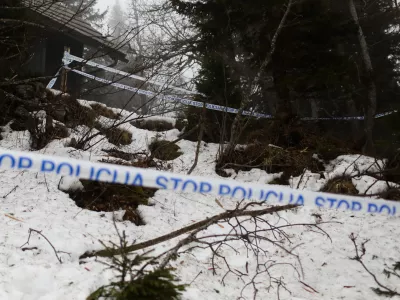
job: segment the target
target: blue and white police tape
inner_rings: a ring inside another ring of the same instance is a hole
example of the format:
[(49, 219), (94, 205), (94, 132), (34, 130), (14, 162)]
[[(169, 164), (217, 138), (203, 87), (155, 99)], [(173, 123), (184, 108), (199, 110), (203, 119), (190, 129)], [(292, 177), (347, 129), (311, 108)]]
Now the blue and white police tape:
[(97, 181), (147, 187), (182, 192), (208, 194), (219, 196), (226, 196), (239, 199), (248, 199), (255, 200), (269, 204), (295, 204), (309, 207), (335, 209), (351, 211), (355, 213), (372, 213), (396, 216), (400, 215), (400, 202), (382, 200), (316, 192), (295, 190), (285, 186), (265, 185), (236, 182), (238, 181), (183, 175), (160, 171), (102, 163), (98, 163), (67, 158), (44, 155), (28, 152), (14, 151), (0, 148), (0, 169), (23, 170), (72, 177)]
[[(55, 84), (61, 71), (65, 68), (65, 69), (67, 68), (69, 64), (73, 62), (74, 61), (66, 57), (65, 53), (64, 56), (62, 60), (63, 66), (59, 68), (55, 75), (50, 81), (46, 87), (46, 88), (51, 89)], [(67, 53), (69, 52), (64, 52)]]
[(55, 75), (50, 81), (46, 87), (48, 89), (54, 88), (53, 87), (57, 80), (61, 70), (64, 68), (62, 66), (57, 72)]
[(135, 75), (119, 70), (109, 67), (105, 66), (101, 64), (72, 55), (68, 52), (64, 52), (64, 59), (66, 59), (72, 61), (82, 62), (87, 65), (103, 69), (109, 72), (121, 75), (125, 77), (135, 79), (163, 87), (165, 89), (170, 89), (175, 90), (186, 93), (187, 94), (202, 94), (200, 93), (181, 88), (166, 84), (166, 83)]
[[(199, 107), (203, 107), (205, 103), (201, 102), (182, 98), (174, 96), (166, 95), (159, 94), (154, 92), (136, 88), (112, 81), (92, 75), (86, 73), (82, 71), (67, 67), (65, 67), (66, 69), (91, 79), (97, 81), (126, 90), (139, 94), (142, 94), (151, 97), (158, 98), (173, 102), (180, 103), (185, 105)], [(205, 104), (206, 109), (220, 111), (224, 111), (230, 113), (236, 114), (240, 111), (238, 109), (216, 105), (208, 103)], [(251, 116), (261, 118), (272, 118), (272, 116), (253, 112), (249, 111), (243, 111), (241, 115)]]
[[(162, 96), (154, 92), (144, 90), (135, 88), (122, 84), (97, 77), (75, 69), (70, 69), (70, 70), (88, 78), (111, 85), (116, 87), (152, 97), (156, 97), (166, 99), (166, 100), (180, 103), (191, 106), (199, 107), (203, 107), (204, 103), (202, 102), (186, 99), (179, 97), (167, 95)], [(184, 89), (171, 86), (166, 86), (165, 83), (159, 82), (118, 70), (72, 55), (65, 51), (63, 61), (65, 65), (66, 65), (74, 61), (82, 62), (88, 65), (95, 67), (130, 78), (137, 79), (168, 88), (191, 94), (199, 94), (201, 93), (191, 91)], [(319, 120), (364, 120), (365, 116), (350, 116), (346, 117), (330, 117), (328, 118), (324, 117), (320, 118), (306, 117), (300, 119), (308, 121)], [(230, 113), (237, 114), (239, 110), (234, 108), (228, 107), (207, 103), (206, 104), (206, 108), (211, 110), (222, 111)], [(248, 116), (251, 116), (259, 118), (263, 118), (272, 119), (274, 116), (255, 112), (245, 111), (241, 114)], [(393, 111), (387, 112), (376, 115), (375, 118), (379, 118), (398, 112), (395, 110)]]

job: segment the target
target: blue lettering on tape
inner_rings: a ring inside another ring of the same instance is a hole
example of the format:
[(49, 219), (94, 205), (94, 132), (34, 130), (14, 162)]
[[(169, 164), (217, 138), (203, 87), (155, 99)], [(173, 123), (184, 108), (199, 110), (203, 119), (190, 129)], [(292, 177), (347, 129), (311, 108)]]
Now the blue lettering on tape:
[(223, 185), (220, 185), (218, 193), (220, 196), (229, 195), (231, 190), (229, 186), (225, 185), (221, 184)]
[(109, 170), (105, 168), (101, 168), (97, 170), (96, 170), (93, 175), (94, 175), (92, 179), (92, 180), (99, 181), (99, 180), (103, 173), (105, 173), (110, 176), (112, 175), (112, 172)]
[(319, 198), (318, 196), (315, 200), (315, 205), (319, 207), (323, 207), (325, 202), (324, 198), (323, 198), (319, 196)]
[(162, 176), (158, 176), (156, 179), (156, 184), (162, 189), (167, 189), (167, 187), (168, 179), (166, 177)]
[(382, 205), (379, 210), (379, 213), (381, 213), (385, 211), (386, 209), (388, 214), (389, 214), (393, 213), (392, 212), (390, 207), (386, 205)]
[(60, 163), (62, 164), (58, 165), (56, 172), (58, 174), (60, 174), (63, 167), (67, 167), (69, 171), (69, 176), (72, 176), (74, 173), (74, 169), (72, 165), (68, 163)]
[(378, 206), (376, 204), (370, 203), (368, 205), (368, 212), (373, 213), (378, 212)]
[(55, 166), (54, 162), (47, 160), (43, 160), (41, 166), (41, 172), (50, 172), (54, 171), (55, 167)]
[(81, 168), (81, 166), (79, 165), (77, 165), (75, 176), (77, 177), (80, 176)]
[(130, 178), (130, 172), (128, 171), (126, 171), (125, 175), (125, 179), (124, 183), (126, 186), (129, 182)]
[(335, 204), (337, 201), (335, 198), (327, 198), (327, 200), (330, 204), (329, 208), (333, 208)]
[(27, 157), (20, 157), (18, 161), (18, 169), (27, 169), (31, 168), (33, 163), (31, 159)]
[(92, 180), (93, 180), (95, 170), (94, 167), (92, 167), (90, 168), (90, 172), (89, 179)]
[(16, 163), (16, 162), (15, 158), (11, 155), (7, 154), (2, 154), (0, 157), (0, 165), (4, 164), (3, 163), (3, 161), (6, 157), (7, 158), (9, 159), (11, 163), (11, 167), (14, 168)]
[(197, 183), (193, 180), (184, 180), (180, 178), (172, 177), (168, 178), (163, 176), (158, 176), (156, 179), (156, 183), (160, 188), (164, 189), (168, 189), (168, 187), (170, 183), (172, 184), (171, 188), (176, 191), (181, 191), (185, 192), (188, 190), (195, 192), (202, 192), (206, 193), (210, 192), (212, 188), (211, 184), (205, 182)]
[(193, 186), (192, 192), (197, 192), (197, 185), (195, 181), (191, 180), (186, 180), (188, 181), (185, 181), (182, 187), (182, 191), (184, 191), (185, 193), (186, 188), (191, 185)]
[(354, 211), (361, 211), (362, 207), (362, 204), (361, 203), (357, 201), (353, 201), (352, 204), (351, 210)]
[(295, 204), (298, 205), (304, 205), (304, 199), (302, 194), (299, 194), (298, 196)]
[(178, 178), (170, 178), (173, 183), (174, 181), (174, 184), (173, 189), (176, 190), (178, 189), (178, 185), (181, 181), (182, 183), (182, 179)]
[[(238, 197), (238, 199), (240, 195), (240, 198), (248, 198), (248, 194), (246, 190), (242, 187), (235, 187), (232, 192), (232, 197)], [(239, 195), (236, 194), (239, 193)]]
[(206, 182), (202, 182), (201, 181), (200, 186), (199, 192), (202, 193), (207, 193), (211, 192), (212, 188), (211, 184), (210, 184)]
[[(339, 200), (334, 198), (326, 198), (319, 196), (315, 198), (315, 204), (317, 207), (321, 207), (335, 209), (341, 209), (355, 211), (361, 211), (363, 208), (363, 203), (359, 201), (344, 200), (344, 199)], [(396, 215), (396, 206), (391, 207), (385, 204), (380, 205), (379, 203), (365, 203), (367, 212), (372, 213), (380, 213), (384, 214), (385, 213), (391, 215)]]
[(142, 174), (138, 173), (137, 173), (134, 178), (131, 184), (137, 186), (143, 186), (143, 179)]
[(340, 200), (337, 207), (339, 209), (343, 207), (341, 206), (345, 206), (346, 211), (347, 210), (350, 209), (350, 204), (345, 200)]
[(274, 191), (268, 191), (266, 192), (263, 190), (260, 191), (260, 195), (259, 199), (262, 201), (268, 201), (268, 199), (271, 195), (277, 198), (278, 198), (278, 194)]

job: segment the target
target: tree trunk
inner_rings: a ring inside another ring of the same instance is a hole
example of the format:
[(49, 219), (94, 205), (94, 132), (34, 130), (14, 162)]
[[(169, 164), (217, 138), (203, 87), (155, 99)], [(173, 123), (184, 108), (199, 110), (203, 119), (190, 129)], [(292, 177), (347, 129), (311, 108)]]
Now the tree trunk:
[[(355, 103), (351, 96), (352, 95), (349, 95), (347, 101), (346, 100), (348, 115), (351, 116), (356, 116), (360, 113), (357, 110)], [(360, 139), (360, 131), (359, 120), (351, 120), (352, 137), (354, 141), (356, 141)]]
[(249, 91), (247, 94), (246, 92), (242, 93), (244, 100), (243, 98), (241, 102), (241, 106), (238, 111), (234, 119), (231, 127), (231, 131), (229, 143), (221, 153), (219, 159), (220, 163), (225, 157), (229, 157), (233, 152), (238, 141), (240, 137), (239, 132), (242, 131), (243, 133), (243, 128), (240, 128), (240, 124), (242, 120), (242, 114), (246, 107), (250, 103), (252, 96), (257, 93), (258, 85), (256, 79), (260, 78), (265, 71), (266, 67), (270, 64), (271, 60), (276, 48), (276, 44), (278, 37), (282, 30), (285, 24), (293, 3), (293, 0), (289, 0), (289, 1), (284, 14), (277, 28), (271, 41), (271, 45), (270, 50), (267, 54), (265, 59), (261, 65), (257, 75), (255, 77), (250, 85)]
[(311, 114), (312, 118), (313, 118), (317, 119), (319, 116), (319, 104), (316, 98), (317, 98), (317, 95), (314, 93), (312, 93), (309, 98), (310, 103), (311, 107)]
[(349, 6), (350, 12), (354, 22), (358, 28), (358, 38), (362, 54), (362, 58), (364, 63), (367, 81), (368, 96), (367, 97), (367, 111), (365, 115), (365, 130), (366, 140), (365, 144), (363, 148), (363, 152), (367, 154), (374, 154), (373, 131), (374, 123), (374, 119), (376, 111), (376, 87), (374, 81), (372, 77), (373, 73), (373, 68), (371, 60), (368, 49), (368, 46), (360, 24), (356, 8), (353, 0), (349, 0)]
[(199, 153), (200, 153), (201, 143), (203, 138), (205, 127), (204, 121), (205, 117), (206, 110), (205, 103), (203, 105), (202, 114), (200, 120), (200, 131), (198, 137), (198, 141), (196, 151), (195, 158), (194, 162), (192, 166), (188, 172), (188, 176), (189, 175), (193, 172), (196, 167), (198, 163)]

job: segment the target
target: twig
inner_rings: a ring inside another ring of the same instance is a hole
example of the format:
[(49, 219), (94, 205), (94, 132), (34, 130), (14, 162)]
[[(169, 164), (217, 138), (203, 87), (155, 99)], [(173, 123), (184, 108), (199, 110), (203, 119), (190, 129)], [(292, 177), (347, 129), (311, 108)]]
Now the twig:
[(35, 247), (25, 247), (20, 249), (23, 251), (32, 250), (36, 250), (39, 248)]
[(4, 199), (17, 189), (19, 187), (17, 184), (11, 191), (1, 198), (3, 198)]
[(16, 221), (23, 222), (25, 222), (11, 215), (7, 214), (5, 214), (5, 216), (12, 219)]
[(46, 186), (48, 192), (50, 192), (46, 177), (46, 174), (42, 174), (44, 175), (44, 178)]
[(190, 286), (202, 273), (202, 271), (200, 271), (196, 276), (189, 284)]
[(361, 246), (361, 254), (360, 254), (356, 241), (356, 237), (352, 232), (349, 236), (353, 244), (355, 249), (356, 255), (352, 260), (358, 261), (362, 266), (368, 274), (370, 274), (378, 286), (382, 288), (383, 290), (384, 291), (377, 289), (372, 288), (375, 292), (384, 294), (390, 297), (395, 296), (400, 296), (400, 293), (397, 292), (391, 289), (384, 285), (377, 279), (376, 275), (371, 272), (367, 267), (362, 260), (363, 256), (366, 254), (366, 250), (365, 245), (368, 241), (368, 240), (364, 241)]
[(304, 281), (298, 281), (301, 283), (312, 290), (316, 293), (320, 293), (317, 291), (309, 285), (303, 282)]
[(57, 251), (53, 245), (47, 238), (47, 237), (42, 234), (41, 231), (40, 231), (30, 228), (29, 230), (29, 234), (27, 242), (20, 247), (21, 248), (26, 245), (28, 244), (29, 246), (29, 243), (32, 232), (34, 232), (42, 236), (49, 244), (52, 247), (57, 258), (61, 265), (62, 263), (62, 261), (60, 257), (58, 256)]
[(302, 183), (304, 176), (307, 170), (305, 167), (301, 176), (296, 189), (299, 189), (300, 188), (300, 184)]

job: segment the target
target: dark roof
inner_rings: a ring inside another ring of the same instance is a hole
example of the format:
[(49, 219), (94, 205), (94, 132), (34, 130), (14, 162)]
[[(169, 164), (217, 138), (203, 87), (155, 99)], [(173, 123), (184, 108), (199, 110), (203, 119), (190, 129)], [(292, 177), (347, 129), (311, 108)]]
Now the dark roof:
[(60, 3), (46, 0), (22, 0), (22, 4), (39, 17), (43, 23), (74, 38), (88, 46), (94, 47), (113, 58), (126, 62), (127, 62), (126, 55), (122, 50), (122, 45), (118, 45), (107, 39), (99, 32), (92, 27), (89, 23), (85, 21), (75, 13)]

